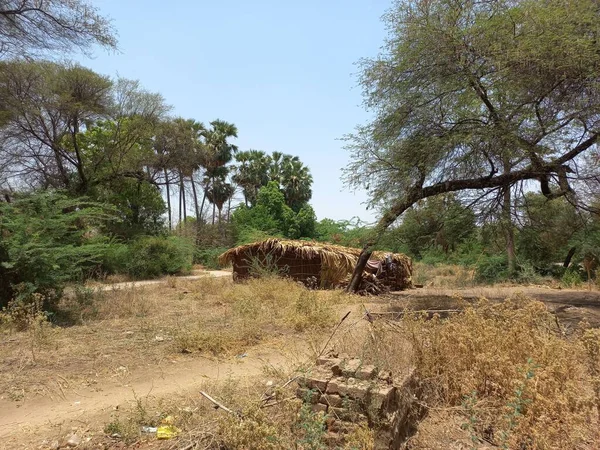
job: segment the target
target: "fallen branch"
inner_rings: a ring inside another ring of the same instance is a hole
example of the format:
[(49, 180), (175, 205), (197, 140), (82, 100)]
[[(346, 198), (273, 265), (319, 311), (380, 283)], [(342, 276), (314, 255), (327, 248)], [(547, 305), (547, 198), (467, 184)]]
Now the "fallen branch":
[(200, 390), (200, 394), (208, 400), (211, 401), (219, 410), (219, 408), (233, 415), (239, 416), (239, 414), (233, 411), (217, 401), (208, 394)]

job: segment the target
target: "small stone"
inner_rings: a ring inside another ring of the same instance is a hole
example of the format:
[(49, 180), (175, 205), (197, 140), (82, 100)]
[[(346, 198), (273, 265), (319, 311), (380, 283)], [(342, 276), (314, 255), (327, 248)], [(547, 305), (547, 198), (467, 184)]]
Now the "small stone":
[(375, 376), (376, 370), (375, 366), (371, 365), (367, 365), (359, 368), (356, 372), (356, 378), (363, 380), (369, 380), (373, 378)]
[(269, 387), (273, 386), (274, 383), (272, 383), (274, 382), (270, 380), (266, 382), (266, 386)]
[(346, 361), (342, 366), (342, 374), (347, 377), (354, 377), (357, 370), (360, 368), (361, 364), (361, 359), (355, 359), (357, 358)]
[(371, 387), (368, 383), (362, 382), (358, 383), (348, 386), (348, 389), (346, 395), (355, 399), (360, 400), (364, 400), (367, 396)]
[(70, 447), (75, 447), (79, 446), (81, 442), (81, 438), (76, 434), (74, 434), (70, 436), (66, 443), (67, 446)]
[(383, 406), (388, 405), (393, 401), (396, 393), (396, 388), (393, 386), (389, 386), (379, 386), (369, 392), (369, 398), (371, 406), (376, 410), (380, 410)]
[(321, 412), (327, 413), (328, 407), (329, 406), (319, 403), (312, 405), (312, 411), (316, 413)]
[(164, 337), (162, 336), (156, 336), (155, 339), (155, 341), (159, 342), (163, 342), (164, 341)]
[(344, 401), (345, 399), (337, 395), (326, 394), (322, 394), (319, 400), (320, 403), (336, 407), (344, 407)]
[(328, 384), (332, 376), (330, 372), (323, 370), (314, 370), (312, 374), (304, 379), (302, 383), (311, 389), (315, 389), (321, 392), (325, 392)]
[(329, 394), (337, 394), (344, 395), (345, 393), (345, 382), (346, 380), (340, 377), (332, 379), (329, 383), (328, 382), (326, 393)]
[(319, 357), (317, 360), (317, 364), (318, 366), (322, 366), (331, 367), (335, 365), (339, 365), (342, 361), (341, 359), (337, 358), (323, 357)]

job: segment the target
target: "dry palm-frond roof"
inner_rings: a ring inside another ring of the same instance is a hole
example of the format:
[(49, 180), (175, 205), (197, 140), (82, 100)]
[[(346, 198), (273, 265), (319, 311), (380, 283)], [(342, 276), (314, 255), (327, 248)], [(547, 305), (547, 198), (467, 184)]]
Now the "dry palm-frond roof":
[[(236, 247), (231, 249), (219, 256), (219, 263), (222, 265), (232, 262), (236, 257), (246, 255), (250, 252), (273, 253), (291, 253), (296, 255), (300, 259), (310, 259), (319, 256), (323, 265), (330, 267), (336, 267), (351, 271), (357, 263), (361, 250), (356, 248), (346, 247), (333, 244), (310, 241), (288, 240), (273, 238), (265, 240)], [(389, 252), (382, 252), (378, 251), (373, 253), (372, 258), (380, 260), (390, 253), (394, 259), (404, 261), (410, 260), (407, 256), (402, 254), (392, 254)]]

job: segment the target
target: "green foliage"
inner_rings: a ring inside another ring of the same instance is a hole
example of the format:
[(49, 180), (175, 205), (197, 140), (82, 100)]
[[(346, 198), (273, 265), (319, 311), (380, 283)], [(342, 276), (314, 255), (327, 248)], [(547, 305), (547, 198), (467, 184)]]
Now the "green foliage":
[(6, 305), (15, 295), (17, 300), (30, 297), (34, 293), (40, 293), (46, 300), (45, 308), (59, 297), (66, 282), (79, 279), (102, 260), (109, 246), (107, 239), (97, 235), (97, 230), (105, 224), (115, 219), (114, 212), (109, 206), (78, 198), (72, 199), (54, 191), (27, 196), (16, 200), (12, 203), (0, 203), (0, 264), (2, 277), (0, 281), (2, 295), (0, 305)]
[(297, 212), (313, 197), (311, 188), (313, 179), (308, 168), (302, 164), (298, 157), (278, 152), (268, 155), (264, 152), (255, 150), (250, 150), (236, 154), (236, 160), (239, 164), (236, 168), (236, 172), (233, 179), (242, 187), (246, 206), (255, 206), (259, 190), (274, 181), (284, 195), (286, 205)]
[(197, 248), (194, 254), (194, 263), (202, 264), (205, 267), (209, 269), (220, 269), (221, 267), (218, 261), (218, 257), (223, 253), (229, 249), (226, 247), (218, 247), (214, 248)]
[(577, 267), (569, 267), (564, 273), (561, 278), (561, 282), (565, 287), (570, 288), (577, 287), (582, 284), (582, 277)]
[(562, 198), (550, 201), (540, 194), (529, 193), (523, 199), (522, 205), (519, 209), (522, 214), (521, 224), (517, 236), (517, 250), (520, 257), (529, 261), (537, 267), (544, 268), (555, 262), (562, 262), (567, 254), (572, 243), (570, 242), (576, 234), (586, 226), (584, 217), (576, 212), (576, 208)]
[(129, 246), (128, 253), (128, 257), (125, 263), (127, 273), (134, 278), (141, 279), (155, 278), (161, 275), (167, 274), (171, 275), (191, 270), (194, 249), (192, 244), (188, 240), (174, 236), (168, 237), (143, 237), (135, 241)]
[(509, 278), (508, 265), (506, 257), (503, 255), (490, 255), (492, 256), (482, 257), (476, 266), (476, 279), (481, 282), (488, 283), (492, 283), (505, 280)]
[(233, 215), (232, 220), (238, 231), (238, 242), (240, 241), (239, 234), (249, 234), (248, 230), (257, 230), (269, 235), (281, 235), (289, 238), (314, 237), (316, 218), (313, 208), (307, 204), (303, 205), (297, 213), (286, 204), (284, 195), (276, 182), (269, 182), (267, 186), (261, 188), (258, 193), (255, 206), (249, 207), (241, 204)]
[[(301, 436), (297, 443), (303, 448), (313, 450), (323, 450), (327, 448), (323, 440), (325, 433), (325, 424), (326, 416), (322, 413), (317, 413), (313, 412), (309, 401), (305, 401), (301, 407), (299, 413), (297, 426), (299, 429)], [(307, 395), (308, 399), (313, 393), (313, 391), (309, 391)]]
[[(345, 246), (358, 248), (362, 246), (371, 229), (363, 223), (357, 218), (350, 220), (344, 220), (336, 221), (326, 218), (316, 223), (315, 230), (315, 236), (318, 241), (329, 242)], [(381, 245), (392, 250), (392, 243), (386, 237), (382, 240)]]
[(147, 182), (129, 178), (121, 178), (97, 189), (96, 198), (100, 201), (114, 205), (118, 211), (119, 221), (106, 225), (104, 232), (126, 239), (131, 239), (137, 236), (146, 234), (155, 235), (164, 230), (164, 220), (163, 216), (166, 211), (165, 204), (159, 190), (153, 185)]
[(434, 197), (421, 201), (403, 215), (402, 223), (396, 228), (388, 232), (405, 246), (411, 256), (420, 257), (425, 250), (437, 248), (447, 254), (457, 249), (457, 247), (471, 237), (475, 231), (475, 216), (472, 210), (463, 206), (453, 194)]

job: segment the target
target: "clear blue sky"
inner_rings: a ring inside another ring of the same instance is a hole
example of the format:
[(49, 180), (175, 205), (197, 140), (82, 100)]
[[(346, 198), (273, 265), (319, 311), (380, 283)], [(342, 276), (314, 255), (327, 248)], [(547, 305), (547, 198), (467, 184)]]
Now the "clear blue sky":
[(341, 169), (348, 161), (348, 155), (339, 139), (369, 117), (362, 105), (361, 89), (357, 86), (357, 61), (362, 57), (376, 56), (383, 43), (386, 30), (380, 19), (392, 0), (254, 0), (205, 1), (201, 0), (95, 0), (102, 13), (111, 17), (119, 34), (120, 54), (97, 50), (93, 59), (77, 58), (85, 65), (101, 73), (140, 80), (147, 89), (161, 93), (174, 108), (173, 114), (206, 122), (218, 118), (235, 123), (240, 131), (237, 143), (242, 150), (255, 149), (271, 152), (275, 150), (299, 156), (310, 168), (314, 178), (312, 203), (319, 218), (348, 219), (354, 216), (371, 221), (375, 216), (363, 206), (367, 196), (362, 192), (352, 193), (340, 182)]

